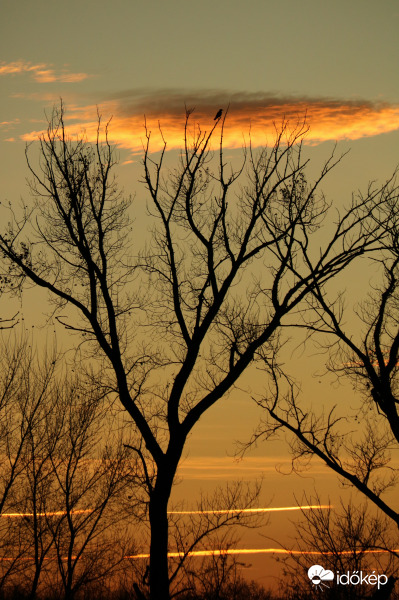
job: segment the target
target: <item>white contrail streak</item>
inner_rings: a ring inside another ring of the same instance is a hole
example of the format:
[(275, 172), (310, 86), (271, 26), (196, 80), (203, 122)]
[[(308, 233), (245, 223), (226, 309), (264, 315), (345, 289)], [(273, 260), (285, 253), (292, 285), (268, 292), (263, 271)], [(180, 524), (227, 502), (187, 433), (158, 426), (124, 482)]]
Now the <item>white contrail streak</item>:
[[(307, 505), (299, 506), (295, 506), (260, 508), (256, 508), (207, 510), (175, 511), (168, 511), (168, 514), (184, 515), (199, 514), (235, 514), (264, 513), (288, 511), (318, 510), (334, 508), (332, 505)], [(0, 518), (10, 518), (35, 517), (35, 513), (28, 512), (20, 513), (16, 512), (14, 513), (4, 513), (0, 514)], [(40, 512), (36, 513), (36, 517), (53, 516), (62, 516), (67, 514), (67, 511), (52, 511), (48, 512)], [(81, 509), (77, 510), (71, 510), (68, 514), (85, 514), (93, 512), (95, 509)]]
[[(0, 516), (2, 518), (13, 518), (30, 517), (34, 517), (35, 515), (34, 513), (30, 513), (26, 512), (27, 513), (2, 513)], [(67, 514), (67, 511), (56, 511), (52, 512), (40, 512), (36, 513), (36, 517), (51, 516), (62, 516)], [(93, 509), (83, 509), (79, 510), (73, 510), (69, 511), (69, 514), (85, 514), (89, 513), (94, 512)]]
[[(354, 550), (348, 550), (333, 552), (310, 551), (294, 550), (290, 550), (279, 548), (257, 548), (255, 549), (229, 549), (193, 551), (186, 554), (183, 552), (168, 552), (168, 558), (183, 558), (184, 556), (193, 557), (218, 556), (231, 555), (237, 555), (248, 554), (252, 555), (257, 554), (274, 554), (297, 555), (312, 555), (316, 556), (333, 555), (352, 555)], [(374, 550), (362, 550), (361, 554), (382, 554), (394, 552), (399, 552), (399, 549), (389, 550), (376, 549)], [(136, 554), (138, 555), (124, 556), (125, 559), (140, 559), (149, 558), (151, 554)]]
[(210, 510), (182, 511), (168, 511), (168, 514), (179, 514), (183, 515), (187, 514), (223, 514), (252, 513), (265, 513), (274, 512), (306, 510), (316, 510), (329, 509), (334, 507), (331, 505), (305, 505), (301, 506), (295, 505), (297, 506), (275, 507), (266, 508), (232, 509)]

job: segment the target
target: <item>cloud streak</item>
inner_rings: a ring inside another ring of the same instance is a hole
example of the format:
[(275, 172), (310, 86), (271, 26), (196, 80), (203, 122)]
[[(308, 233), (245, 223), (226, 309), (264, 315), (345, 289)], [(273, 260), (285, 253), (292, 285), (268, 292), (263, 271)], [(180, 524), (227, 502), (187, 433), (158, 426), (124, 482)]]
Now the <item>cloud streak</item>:
[[(255, 457), (247, 457), (243, 460), (236, 460), (231, 457), (218, 457), (199, 456), (186, 458), (179, 466), (178, 474), (185, 480), (222, 480), (230, 479), (235, 480), (239, 478), (245, 479), (255, 477), (267, 473), (269, 477), (281, 473), (290, 473), (292, 470), (292, 461), (287, 457), (281, 456), (267, 457), (263, 456)], [(312, 476), (316, 475), (322, 475), (329, 472), (328, 467), (320, 460), (314, 462), (311, 472)]]
[[(32, 517), (36, 516), (36, 517), (62, 516), (68, 514), (67, 511), (53, 511), (51, 512), (42, 512), (32, 513), (28, 512), (20, 513), (4, 513), (0, 514), (0, 518), (21, 518)], [(69, 514), (85, 514), (94, 512), (94, 509), (82, 509), (78, 510), (70, 510)]]
[[(211, 510), (179, 511), (168, 511), (168, 514), (178, 514), (182, 515), (197, 514), (225, 514), (258, 513), (280, 512), (289, 511), (320, 510), (333, 508), (333, 505), (307, 505), (299, 506), (294, 506), (261, 508), (241, 509), (229, 509)], [(30, 512), (18, 513), (4, 513), (0, 514), (0, 518), (22, 518), (38, 516), (38, 517), (61, 516), (68, 514), (67, 511), (55, 511), (51, 512), (39, 512), (35, 514)], [(69, 514), (84, 514), (93, 513), (96, 509), (81, 509), (79, 510), (73, 510), (69, 511)]]
[(0, 63), (0, 76), (13, 75), (17, 75), (27, 73), (37, 82), (42, 83), (51, 83), (55, 82), (68, 83), (73, 83), (82, 81), (88, 78), (90, 76), (85, 73), (71, 73), (66, 68), (56, 71), (53, 67), (53, 65), (44, 63), (34, 64), (29, 61), (17, 60), (9, 63), (3, 62)]
[(295, 505), (297, 506), (273, 507), (264, 508), (236, 509), (205, 510), (187, 511), (168, 511), (168, 514), (177, 514), (181, 515), (198, 514), (252, 514), (276, 512), (295, 511), (317, 510), (330, 509), (334, 507), (331, 505), (305, 505), (301, 506)]
[[(167, 557), (174, 558), (183, 558), (184, 556), (195, 557), (214, 556), (237, 555), (273, 554), (296, 555), (310, 555), (315, 556), (340, 555), (352, 555), (354, 550), (346, 550), (334, 552), (330, 552), (293, 550), (289, 550), (281, 548), (255, 548), (251, 549), (239, 548), (230, 548), (228, 549), (206, 550), (193, 551), (186, 554), (183, 552), (169, 552)], [(394, 552), (398, 552), (399, 549), (388, 550), (378, 549), (373, 549), (371, 550), (362, 550), (362, 554), (388, 554)], [(148, 559), (151, 555), (143, 553), (129, 556), (124, 556), (124, 559)]]
[[(353, 550), (347, 550), (332, 552), (294, 550), (290, 550), (281, 548), (229, 548), (225, 549), (206, 550), (192, 551), (187, 553), (181, 552), (168, 552), (168, 558), (198, 557), (213, 556), (240, 555), (272, 554), (293, 555), (325, 556), (332, 555), (353, 555)], [(389, 554), (399, 552), (399, 548), (389, 550), (379, 549), (362, 550), (362, 554)], [(126, 560), (148, 559), (150, 556), (149, 552), (139, 554), (122, 556)], [(16, 561), (14, 560), (25, 561), (34, 560), (34, 556), (30, 557), (6, 557), (0, 558), (0, 561)], [(57, 557), (44, 557), (44, 560), (57, 560)], [(71, 556), (71, 560), (76, 560), (77, 556)], [(69, 557), (61, 557), (62, 560), (67, 560)]]
[[(184, 143), (184, 122), (186, 109), (194, 111), (190, 116), (191, 132), (198, 126), (204, 131), (209, 131), (214, 124), (215, 113), (221, 107), (228, 110), (223, 139), (224, 148), (239, 148), (250, 141), (255, 148), (273, 141), (275, 130), (284, 121), (288, 123), (288, 129), (293, 129), (305, 121), (309, 129), (305, 141), (311, 145), (330, 140), (354, 140), (399, 130), (399, 105), (377, 102), (301, 97), (283, 97), (262, 93), (237, 93), (214, 91), (189, 92), (160, 90), (151, 92), (145, 90), (127, 91), (108, 96), (97, 106), (105, 119), (112, 117), (109, 131), (110, 141), (135, 153), (142, 153), (145, 138), (144, 121), (151, 133), (151, 151), (159, 151), (163, 144), (160, 126), (169, 150), (182, 148)], [(83, 105), (69, 105), (66, 118), (70, 135), (78, 135), (85, 129), (88, 140), (94, 141), (97, 133), (97, 123), (95, 119), (97, 107), (94, 103)], [(36, 140), (41, 131), (32, 131), (22, 136), (25, 141)], [(219, 122), (217, 136), (221, 126)]]

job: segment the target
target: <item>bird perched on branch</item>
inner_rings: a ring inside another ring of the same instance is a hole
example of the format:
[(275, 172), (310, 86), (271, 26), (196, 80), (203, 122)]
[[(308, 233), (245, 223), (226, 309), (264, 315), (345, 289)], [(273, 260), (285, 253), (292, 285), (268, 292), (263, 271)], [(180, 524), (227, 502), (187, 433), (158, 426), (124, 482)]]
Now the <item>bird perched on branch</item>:
[(214, 118), (214, 120), (219, 120), (222, 115), (223, 111), (222, 107), (221, 109), (219, 109)]

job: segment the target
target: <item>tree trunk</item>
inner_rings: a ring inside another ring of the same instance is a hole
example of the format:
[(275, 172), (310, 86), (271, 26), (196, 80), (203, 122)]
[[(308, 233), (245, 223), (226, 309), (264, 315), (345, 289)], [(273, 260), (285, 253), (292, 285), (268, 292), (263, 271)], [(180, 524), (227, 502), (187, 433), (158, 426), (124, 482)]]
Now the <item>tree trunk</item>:
[(35, 572), (32, 583), (29, 595), (29, 600), (34, 600), (36, 597), (39, 580), (40, 577), (42, 564), (36, 565)]
[(64, 600), (73, 600), (73, 599), (75, 595), (75, 591), (73, 587), (73, 567), (72, 567), (70, 559), (68, 557), (68, 571), (66, 575), (64, 594)]
[(149, 512), (151, 539), (150, 550), (150, 600), (170, 600), (169, 589), (168, 554), (168, 521), (167, 508), (174, 476), (168, 471), (162, 469), (158, 471), (157, 482), (151, 494), (149, 506)]

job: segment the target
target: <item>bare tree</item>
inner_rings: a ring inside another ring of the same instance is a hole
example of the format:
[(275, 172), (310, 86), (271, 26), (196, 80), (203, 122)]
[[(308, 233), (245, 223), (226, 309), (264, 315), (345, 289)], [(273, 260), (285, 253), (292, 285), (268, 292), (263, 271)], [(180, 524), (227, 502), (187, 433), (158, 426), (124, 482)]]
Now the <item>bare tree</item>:
[[(355, 505), (352, 498), (349, 502), (341, 502), (341, 506), (335, 509), (313, 510), (302, 511), (302, 519), (296, 526), (296, 535), (293, 545), (296, 552), (289, 555), (284, 561), (284, 581), (282, 581), (285, 597), (295, 599), (317, 597), (321, 591), (310, 582), (308, 574), (309, 567), (313, 564), (321, 564), (325, 570), (331, 570), (334, 575), (334, 582), (324, 582), (322, 593), (326, 598), (354, 600), (373, 596), (373, 587), (361, 585), (338, 586), (335, 582), (337, 573), (345, 574), (349, 571), (358, 573), (362, 572), (366, 574), (375, 571), (395, 577), (398, 571), (397, 554), (393, 549), (397, 547), (398, 538), (392, 530), (389, 519), (384, 515), (371, 510), (367, 504)], [(321, 498), (317, 497), (304, 499), (310, 505), (319, 502)], [(390, 587), (387, 582), (380, 589), (386, 589)]]
[(64, 379), (59, 383), (53, 398), (52, 411), (46, 420), (44, 434), (46, 454), (51, 479), (42, 498), (43, 506), (41, 514), (54, 551), (65, 599), (70, 600), (82, 588), (111, 576), (123, 559), (123, 535), (118, 542), (115, 535), (121, 520), (126, 516), (121, 509), (121, 496), (127, 485), (126, 476), (130, 467), (126, 463), (126, 452), (110, 418), (110, 401), (103, 396), (101, 385), (94, 386), (81, 378), (69, 376), (68, 380)]
[[(253, 361), (273, 354), (280, 327), (290, 313), (301, 308), (309, 292), (323, 286), (358, 256), (379, 247), (387, 233), (383, 223), (388, 217), (388, 202), (398, 196), (396, 188), (388, 184), (352, 201), (348, 208), (336, 216), (322, 245), (319, 238), (330, 207), (318, 189), (322, 180), (339, 161), (330, 156), (314, 183), (306, 184), (302, 143), (307, 127), (302, 123), (292, 132), (283, 124), (272, 147), (248, 151), (241, 168), (234, 170), (226, 161), (223, 149), (224, 118), (215, 122), (208, 133), (191, 124), (189, 113), (186, 118), (184, 147), (177, 168), (169, 170), (166, 165), (166, 142), (158, 160), (151, 155), (149, 130), (144, 156), (144, 179), (149, 195), (155, 236), (135, 262), (129, 254), (133, 238), (129, 237), (128, 202), (119, 195), (112, 172), (115, 161), (105, 131), (105, 143), (100, 142), (100, 120), (97, 141), (93, 146), (82, 138), (72, 141), (66, 134), (62, 107), (54, 112), (46, 134), (40, 138), (40, 165), (35, 167), (27, 160), (32, 175), (31, 190), (36, 199), (35, 218), (22, 218), (0, 236), (0, 252), (30, 280), (50, 292), (58, 321), (102, 350), (115, 377), (114, 389), (143, 441), (134, 446), (141, 463), (148, 501), (151, 536), (150, 559), (150, 599), (163, 600), (169, 599), (168, 534), (168, 503), (174, 478), (188, 435), (204, 413), (231, 390)], [(209, 148), (220, 126), (219, 152), (214, 155)], [(147, 291), (138, 302), (138, 292), (132, 292), (133, 277), (139, 277), (137, 288)], [(21, 243), (28, 245), (28, 258), (21, 257)]]
[(32, 456), (29, 449), (33, 431), (37, 429), (44, 417), (51, 392), (52, 381), (57, 363), (57, 358), (53, 356), (48, 360), (41, 363), (36, 359), (35, 354), (26, 336), (19, 339), (12, 334), (1, 340), (0, 373), (0, 451), (2, 458), (0, 473), (0, 494), (2, 573), (0, 588), (7, 584), (9, 579), (20, 574), (22, 561), (29, 555), (31, 548), (29, 541), (23, 533), (22, 522), (19, 514), (25, 512), (21, 508), (20, 493), (26, 474), (26, 469), (32, 469)]
[(105, 397), (99, 376), (95, 386), (80, 373), (61, 374), (60, 356), (50, 352), (38, 360), (27, 338), (17, 341), (13, 332), (2, 340), (0, 379), (1, 405), (0, 417), (1, 429), (0, 444), (2, 459), (0, 474), (1, 487), (0, 548), (1, 569), (0, 590), (18, 586), (19, 592), (32, 599), (54, 587), (59, 570), (66, 598), (71, 598), (79, 589), (112, 576), (123, 561), (125, 536), (118, 529), (118, 524), (125, 515), (120, 501), (128, 482), (127, 476), (135, 469), (131, 459), (127, 461), (126, 452), (113, 425), (110, 411), (111, 399)]
[[(21, 285), (23, 278), (23, 274), (15, 264), (10, 263), (7, 261), (0, 261), (0, 299), (4, 296), (19, 296), (21, 291)], [(6, 317), (0, 316), (0, 330), (13, 329), (18, 322), (17, 318), (19, 313), (17, 312), (10, 316)], [(27, 260), (29, 251), (27, 246), (22, 243), (19, 251), (21, 260)], [(10, 202), (8, 204), (8, 209), (11, 214), (13, 219), (15, 219), (16, 215)], [(25, 218), (29, 217), (25, 206), (24, 211)]]
[(361, 398), (361, 406), (354, 411), (339, 403), (324, 413), (324, 407), (312, 408), (300, 398), (299, 387), (288, 381), (288, 391), (282, 391), (284, 378), (275, 364), (273, 384), (268, 397), (257, 401), (265, 409), (268, 416), (260, 426), (253, 440), (268, 437), (285, 430), (292, 432), (291, 451), (296, 464), (300, 465), (315, 456), (320, 458), (348, 484), (355, 487), (399, 526), (399, 512), (389, 493), (398, 481), (398, 471), (392, 458), (399, 448), (399, 404), (398, 391), (399, 359), (399, 236), (398, 208), (393, 201), (388, 201), (389, 220), (385, 221), (386, 239), (379, 252), (374, 254), (368, 265), (373, 269), (373, 284), (368, 296), (359, 303), (353, 315), (347, 307), (342, 293), (335, 294), (316, 283), (308, 298), (308, 321), (300, 325), (308, 330), (308, 337), (315, 336), (319, 348), (328, 354), (327, 371), (336, 375), (337, 379), (344, 378), (352, 383), (354, 392)]
[[(170, 560), (170, 575), (171, 597), (179, 595), (184, 591), (189, 590), (193, 592), (198, 589), (198, 583), (201, 582), (203, 590), (205, 579), (209, 588), (216, 577), (221, 587), (223, 581), (228, 580), (228, 573), (236, 569), (237, 565), (227, 557), (226, 551), (238, 543), (238, 528), (256, 528), (259, 524), (259, 516), (250, 510), (254, 508), (258, 501), (261, 488), (260, 482), (256, 482), (254, 486), (246, 485), (241, 480), (223, 487), (217, 488), (211, 496), (201, 496), (195, 511), (173, 510), (169, 512), (171, 536), (176, 558)], [(215, 551), (214, 555), (203, 559), (202, 566), (199, 566), (198, 558), (190, 555), (197, 551), (204, 552)], [(224, 574), (220, 579), (219, 574)]]
[[(224, 573), (231, 584), (228, 573), (238, 568), (237, 562), (228, 555), (228, 549), (237, 545), (239, 538), (239, 530), (243, 528), (256, 528), (259, 524), (259, 517), (255, 507), (258, 503), (261, 486), (261, 481), (251, 485), (238, 481), (216, 489), (212, 494), (201, 496), (194, 509), (190, 509), (184, 501), (168, 510), (170, 535), (169, 557), (170, 561), (170, 598), (183, 597), (199, 594), (199, 586), (204, 591), (205, 581), (209, 591), (218, 574)], [(145, 596), (137, 582), (139, 580), (144, 591), (149, 585), (149, 562), (141, 563), (140, 573), (133, 585), (139, 599)], [(135, 556), (131, 564), (138, 563)]]
[(32, 557), (32, 567), (23, 569), (23, 578), (30, 600), (36, 598), (46, 561), (53, 546), (53, 541), (46, 524), (45, 516), (48, 509), (48, 500), (51, 490), (51, 482), (53, 477), (50, 458), (46, 442), (46, 422), (49, 414), (54, 408), (54, 395), (57, 391), (53, 380), (50, 385), (49, 393), (41, 408), (39, 417), (30, 429), (27, 438), (23, 461), (23, 471), (21, 480), (14, 491), (15, 496), (18, 500), (16, 505), (19, 511), (20, 531), (26, 543), (27, 551)]

